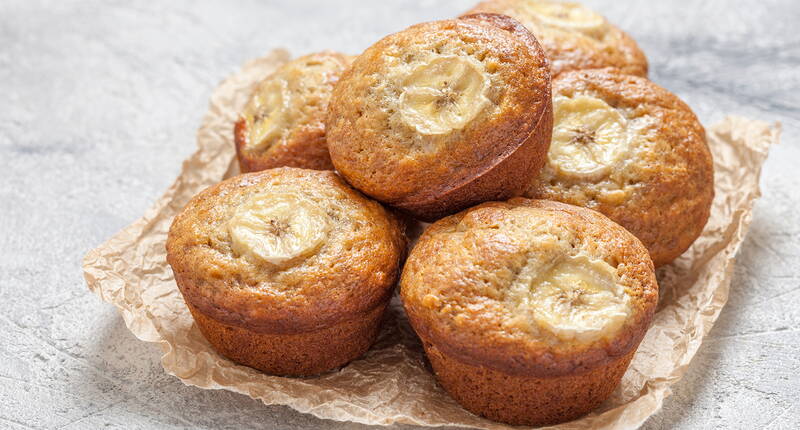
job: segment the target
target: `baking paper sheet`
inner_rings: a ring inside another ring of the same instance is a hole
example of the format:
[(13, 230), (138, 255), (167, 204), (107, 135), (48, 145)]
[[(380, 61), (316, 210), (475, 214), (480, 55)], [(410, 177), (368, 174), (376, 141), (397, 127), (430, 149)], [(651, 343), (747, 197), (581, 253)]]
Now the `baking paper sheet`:
[[(313, 378), (287, 378), (270, 376), (234, 363), (216, 354), (197, 329), (182, 299), (165, 258), (165, 240), (171, 221), (193, 195), (237, 171), (232, 136), (232, 125), (255, 83), (288, 59), (288, 52), (278, 50), (244, 65), (242, 70), (225, 80), (212, 94), (209, 110), (198, 133), (198, 150), (186, 161), (178, 179), (143, 217), (85, 256), (83, 268), (89, 288), (119, 310), (128, 328), (142, 341), (159, 343), (163, 351), (162, 362), (164, 369), (187, 384), (208, 389), (225, 389), (245, 394), (269, 404), (282, 404), (321, 418), (370, 424), (410, 423), (425, 426), (455, 425), (485, 429), (504, 429), (510, 427), (483, 419), (463, 410), (436, 383), (424, 359), (423, 352), (395, 297), (380, 338), (366, 356), (337, 371)], [(780, 126), (738, 117), (730, 117), (708, 128), (709, 143), (714, 156), (716, 196), (708, 225), (700, 238), (680, 259), (658, 272), (662, 296), (655, 318), (619, 388), (597, 411), (581, 419), (554, 427), (562, 429), (616, 429), (637, 427), (660, 408), (672, 385), (680, 379), (728, 298), (734, 258), (749, 226), (753, 201), (759, 196), (758, 179), (770, 145), (778, 142)]]

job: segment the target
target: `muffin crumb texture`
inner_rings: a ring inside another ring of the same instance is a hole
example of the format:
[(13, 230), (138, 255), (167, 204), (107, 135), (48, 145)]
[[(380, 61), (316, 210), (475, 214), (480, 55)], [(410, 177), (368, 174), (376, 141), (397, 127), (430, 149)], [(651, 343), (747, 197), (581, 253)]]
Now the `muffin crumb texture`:
[(280, 168), (234, 177), (204, 191), (194, 198), (174, 221), (167, 242), (168, 259), (181, 292), (204, 335), (220, 353), (238, 362), (275, 374), (307, 375), (321, 372), (343, 364), (363, 354), (377, 335), (381, 318), (399, 274), (406, 243), (403, 226), (395, 216), (351, 188), (332, 172), (287, 168)]
[(520, 199), (503, 202), (486, 203), (438, 221), (427, 229), (409, 256), (401, 280), (401, 296), (413, 328), (421, 338), (439, 382), (456, 400), (473, 412), (507, 423), (537, 425), (564, 421), (586, 413), (603, 401), (616, 387), (650, 323), (659, 295), (652, 262), (641, 242), (623, 228), (597, 212), (556, 202)]
[(285, 166), (321, 170), (332, 170), (333, 166), (330, 160), (325, 135), (324, 118), (334, 85), (354, 57), (330, 51), (325, 51), (300, 57), (285, 64), (258, 84), (235, 125), (234, 134), (238, 160), (242, 172), (250, 172)]
[(553, 82), (554, 129), (546, 163), (538, 178), (534, 180), (526, 193), (527, 197), (553, 200), (597, 210), (629, 230), (646, 245), (656, 266), (667, 264), (684, 252), (701, 233), (708, 219), (713, 198), (713, 164), (703, 128), (691, 109), (676, 96), (646, 79), (605, 70), (589, 70), (562, 74)]
[(357, 58), (335, 88), (326, 122), (329, 147), (334, 165), (349, 183), (373, 198), (401, 209), (419, 218), (430, 220), (486, 200), (503, 199), (522, 193), (525, 179), (534, 175), (541, 168), (549, 139), (552, 118), (548, 66), (541, 49), (533, 36), (518, 23), (507, 17), (489, 19), (468, 16), (464, 19), (423, 23), (386, 37), (369, 48)]

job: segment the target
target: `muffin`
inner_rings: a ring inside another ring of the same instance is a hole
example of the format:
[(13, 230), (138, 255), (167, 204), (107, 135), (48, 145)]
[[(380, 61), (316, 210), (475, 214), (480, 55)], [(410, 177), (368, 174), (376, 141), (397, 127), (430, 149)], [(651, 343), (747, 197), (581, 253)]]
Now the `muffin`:
[(173, 222), (167, 240), (167, 258), (184, 299), (200, 330), (216, 351), (234, 361), (275, 375), (313, 375), (336, 368), (360, 356), (370, 347), (379, 331), (380, 322), (398, 276), (405, 247), (405, 238), (399, 221), (382, 207), (351, 188), (332, 172), (289, 168), (279, 168), (234, 177), (207, 189), (194, 197)]
[(382, 39), (356, 58), (334, 89), (326, 122), (330, 154), (335, 167), (349, 183), (366, 194), (420, 219), (432, 220), (482, 201), (506, 198), (523, 193), (526, 183), (537, 174), (544, 162), (552, 126), (549, 68), (543, 52), (533, 36), (520, 24), (509, 17), (486, 14), (461, 19), (422, 23)]
[(321, 170), (333, 170), (328, 151), (325, 136), (324, 118), (333, 87), (350, 62), (352, 57), (334, 52), (327, 51), (301, 57), (287, 63), (260, 83), (235, 124), (234, 137), (238, 161), (242, 172), (250, 172), (285, 166)]
[(467, 13), (485, 12), (504, 14), (519, 20), (534, 34), (542, 45), (550, 61), (552, 73), (554, 77), (565, 71), (609, 67), (618, 69), (628, 74), (646, 76), (648, 69), (647, 59), (635, 41), (623, 31), (609, 22), (604, 17), (580, 4), (541, 0), (488, 0), (480, 3)]
[(486, 203), (445, 218), (431, 225), (411, 252), (401, 278), (401, 296), (411, 324), (419, 336), (438, 381), (449, 394), (468, 410), (490, 419), (516, 425), (546, 425), (574, 419), (596, 408), (618, 385), (650, 323), (657, 303), (658, 288), (652, 263), (643, 245), (632, 234), (595, 211), (555, 202), (518, 198), (505, 202)]
[(667, 264), (684, 252), (701, 233), (708, 219), (714, 194), (712, 157), (707, 144), (704, 129), (689, 107), (674, 95), (646, 79), (608, 71), (595, 70), (569, 72), (558, 77), (553, 84), (555, 124), (547, 162), (538, 179), (533, 181), (526, 195), (533, 198), (549, 199), (597, 210), (629, 230), (645, 244), (656, 266)]

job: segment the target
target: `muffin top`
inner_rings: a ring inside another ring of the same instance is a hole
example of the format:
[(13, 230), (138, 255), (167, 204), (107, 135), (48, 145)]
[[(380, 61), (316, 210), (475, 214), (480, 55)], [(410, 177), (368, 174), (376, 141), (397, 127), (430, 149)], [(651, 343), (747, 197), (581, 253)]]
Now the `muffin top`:
[[(550, 95), (549, 71), (543, 52), (533, 36), (513, 19), (496, 14), (418, 24), (380, 40), (357, 58), (335, 87), (327, 119), (328, 142), (333, 162), (339, 172), (358, 189), (379, 200), (402, 208), (406, 208), (436, 199), (480, 178), (517, 152), (524, 145), (543, 119), (549, 119)], [(542, 160), (547, 146), (540, 145)]]
[(676, 96), (646, 79), (608, 71), (592, 70), (564, 73), (553, 82), (554, 129), (547, 162), (539, 178), (532, 183), (527, 195), (531, 197), (554, 200), (598, 210), (636, 235), (647, 247), (656, 266), (668, 263), (685, 251), (700, 234), (708, 218), (713, 197), (713, 164), (703, 128), (690, 108)]
[(284, 166), (322, 170), (333, 169), (325, 141), (324, 119), (333, 87), (353, 57), (330, 51), (326, 51), (300, 57), (285, 64), (268, 77), (259, 83), (236, 124), (234, 133), (238, 159), (243, 172), (255, 171)]
[(506, 202), (485, 203), (434, 223), (423, 234), (409, 256), (400, 283), (404, 305), (414, 328), (423, 340), (468, 364), (486, 366), (509, 373), (544, 376), (565, 374), (590, 369), (628, 352), (637, 346), (648, 327), (657, 303), (658, 291), (653, 265), (643, 244), (623, 228), (597, 212), (556, 202), (517, 198)]
[(369, 200), (348, 186), (333, 172), (286, 168), (280, 168), (233, 177), (196, 195), (174, 220), (167, 241), (168, 260), (181, 286), (184, 298), (204, 313), (220, 321), (266, 332), (280, 333), (309, 331), (348, 319), (355, 314), (372, 310), (389, 298), (399, 272), (399, 265), (405, 249), (405, 236), (397, 219), (377, 203)]
[(488, 0), (480, 3), (467, 13), (490, 12), (508, 15), (520, 21), (534, 34), (542, 45), (550, 61), (553, 77), (570, 70), (612, 67), (633, 75), (646, 76), (648, 67), (646, 57), (633, 39), (601, 15), (578, 3), (541, 0)]

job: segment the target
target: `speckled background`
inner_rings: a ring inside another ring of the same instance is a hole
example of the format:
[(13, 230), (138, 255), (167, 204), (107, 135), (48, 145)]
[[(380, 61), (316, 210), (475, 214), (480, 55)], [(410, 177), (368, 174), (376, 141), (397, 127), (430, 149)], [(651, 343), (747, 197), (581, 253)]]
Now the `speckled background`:
[[(283, 407), (269, 407), (241, 395), (187, 387), (160, 369), (158, 347), (135, 340), (113, 308), (87, 292), (79, 266), (83, 254), (141, 215), (177, 175), (181, 161), (194, 150), (194, 135), (213, 87), (245, 61), (281, 45), (298, 54), (329, 48), (356, 53), (387, 33), (420, 21), (449, 17), (468, 9), (473, 0), (222, 2), (124, 2), (2, 1), (0, 7), (0, 242), (0, 428), (264, 428), (361, 429), (367, 426), (319, 420)], [(634, 2), (605, 0), (585, 2), (631, 33), (649, 55), (652, 79), (683, 97), (707, 125), (730, 113), (783, 123), (783, 144), (773, 148), (762, 178), (763, 197), (757, 204), (751, 230), (740, 253), (728, 305), (664, 409), (645, 424), (644, 428), (795, 428), (800, 421), (800, 305), (800, 216), (795, 212), (800, 206), (800, 31), (798, 33), (799, 1), (706, 1)]]

